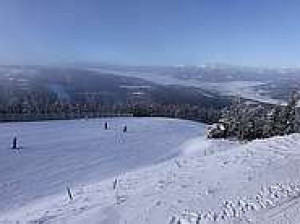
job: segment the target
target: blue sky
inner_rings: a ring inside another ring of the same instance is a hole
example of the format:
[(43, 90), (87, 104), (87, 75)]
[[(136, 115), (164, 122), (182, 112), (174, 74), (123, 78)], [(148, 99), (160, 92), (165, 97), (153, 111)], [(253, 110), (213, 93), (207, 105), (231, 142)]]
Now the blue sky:
[(150, 65), (196, 65), (208, 63), (221, 63), (239, 65), (262, 66), (300, 66), (300, 0), (294, 0), (17, 0), (0, 0), (0, 64), (44, 64), (82, 62), (101, 62), (117, 64)]

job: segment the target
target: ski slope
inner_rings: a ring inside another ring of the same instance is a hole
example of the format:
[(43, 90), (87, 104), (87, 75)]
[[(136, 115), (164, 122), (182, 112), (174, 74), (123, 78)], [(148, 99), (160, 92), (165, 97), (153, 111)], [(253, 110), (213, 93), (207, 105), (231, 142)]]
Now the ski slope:
[[(4, 211), (0, 213), (0, 221), (9, 222), (55, 223), (146, 224), (250, 223), (292, 223), (296, 224), (300, 222), (300, 142), (300, 135), (296, 134), (287, 136), (255, 141), (246, 144), (221, 140), (208, 140), (203, 137), (204, 125), (188, 121), (157, 118), (127, 119), (110, 119), (110, 130), (106, 131), (101, 129), (104, 120), (42, 122), (32, 123), (6, 124), (1, 127), (1, 143), (5, 140), (11, 139), (11, 133), (17, 128), (24, 137), (22, 141), (23, 149), (18, 153), (12, 152), (1, 145), (1, 175), (1, 184), (5, 180), (14, 181), (19, 179), (15, 187), (8, 188), (1, 187), (1, 198), (11, 198), (0, 202)], [(70, 200), (65, 189), (66, 185), (70, 186), (74, 199)], [(39, 143), (27, 133), (25, 129), (40, 136)], [(121, 127), (126, 123), (129, 128), (129, 133), (121, 133)], [(96, 142), (101, 139), (102, 148)], [(29, 153), (30, 148), (36, 151)], [(14, 162), (17, 157), (20, 161)], [(90, 148), (94, 151), (88, 153)], [(35, 158), (35, 153), (40, 153)], [(20, 167), (17, 172), (15, 167)], [(42, 172), (37, 176), (33, 175)], [(53, 140), (54, 135), (57, 139)]]
[[(168, 160), (178, 154), (180, 144), (190, 138), (203, 134), (204, 126), (194, 122), (167, 119), (135, 118), (116, 118), (112, 119), (100, 119), (65, 121), (35, 122), (23, 123), (0, 123), (0, 211), (10, 210), (26, 204), (31, 201), (49, 195), (64, 191), (66, 186), (72, 187), (84, 183), (97, 182), (124, 172)], [(14, 135), (17, 136), (21, 149), (15, 151), (10, 149)], [(123, 125), (128, 125), (128, 133), (122, 133)], [(108, 122), (109, 129), (104, 131), (104, 122)]]

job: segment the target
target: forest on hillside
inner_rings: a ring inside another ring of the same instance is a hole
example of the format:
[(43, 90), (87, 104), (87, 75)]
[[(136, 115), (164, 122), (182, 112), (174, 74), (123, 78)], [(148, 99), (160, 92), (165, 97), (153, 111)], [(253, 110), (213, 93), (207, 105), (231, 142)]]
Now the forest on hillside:
[(297, 107), (298, 101), (298, 93), (293, 92), (286, 106), (275, 105), (251, 104), (245, 103), (238, 97), (236, 97), (231, 106), (222, 110), (220, 117), (218, 122), (211, 126), (208, 132), (208, 138), (235, 138), (241, 140), (251, 140), (291, 134), (300, 132), (299, 108)]

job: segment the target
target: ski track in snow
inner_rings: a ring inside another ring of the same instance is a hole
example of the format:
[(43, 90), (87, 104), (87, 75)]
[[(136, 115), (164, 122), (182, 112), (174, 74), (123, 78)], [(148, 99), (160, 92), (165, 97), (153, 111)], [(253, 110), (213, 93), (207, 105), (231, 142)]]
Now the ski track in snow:
[[(160, 152), (156, 147), (169, 151), (162, 156), (154, 156), (147, 160), (149, 153), (140, 164), (146, 163), (147, 166), (138, 165), (131, 167), (121, 166), (120, 170), (113, 169), (110, 174), (103, 180), (98, 179), (94, 183), (78, 184), (71, 188), (74, 200), (69, 200), (66, 192), (61, 191), (52, 195), (45, 194), (37, 200), (30, 200), (18, 207), (0, 213), (0, 220), (4, 222), (13, 223), (18, 220), (33, 223), (58, 223), (143, 224), (161, 224), (238, 223), (300, 223), (300, 134), (293, 135), (263, 140), (259, 140), (244, 144), (222, 140), (208, 140), (201, 136), (204, 132), (204, 125), (186, 121), (166, 119), (136, 119), (130, 118), (130, 122), (136, 122), (138, 131), (134, 135), (136, 139), (132, 141), (145, 149), (152, 150), (153, 154)], [(90, 125), (93, 131), (97, 132), (101, 121), (93, 120), (79, 123), (84, 130), (85, 125)], [(17, 187), (13, 188), (15, 178), (11, 177), (10, 182), (13, 194), (17, 195), (16, 191), (21, 191)], [(144, 137), (140, 132), (148, 130), (147, 134), (152, 133), (151, 137)], [(166, 129), (176, 136), (171, 139), (167, 135)], [(158, 145), (153, 142), (158, 139), (163, 142)], [(124, 145), (130, 142), (126, 135)], [(134, 151), (143, 154), (144, 150)], [(113, 130), (110, 136), (122, 134), (115, 134)], [(93, 169), (86, 169), (87, 174)], [(78, 166), (84, 168), (84, 163)], [(121, 123), (128, 122), (121, 119)], [(149, 129), (156, 130), (149, 133)], [(113, 167), (119, 163), (112, 163)], [(169, 147), (175, 147), (172, 151)], [(167, 126), (173, 127), (168, 130)], [(116, 160), (120, 158), (113, 156)], [(176, 128), (172, 126), (181, 126)]]

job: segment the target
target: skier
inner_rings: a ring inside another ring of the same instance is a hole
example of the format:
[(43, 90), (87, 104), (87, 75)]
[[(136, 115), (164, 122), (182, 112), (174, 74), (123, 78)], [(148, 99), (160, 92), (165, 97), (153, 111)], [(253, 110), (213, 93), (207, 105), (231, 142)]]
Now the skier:
[(13, 141), (12, 149), (17, 149), (17, 137), (15, 137), (14, 136)]
[(73, 200), (73, 196), (70, 188), (68, 186), (66, 187), (68, 195), (70, 200)]
[(124, 134), (126, 131), (127, 133), (127, 126), (125, 125), (123, 129)]
[(109, 123), (105, 122), (105, 130), (109, 129), (108, 128), (108, 124)]

